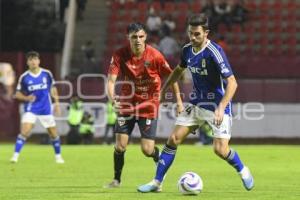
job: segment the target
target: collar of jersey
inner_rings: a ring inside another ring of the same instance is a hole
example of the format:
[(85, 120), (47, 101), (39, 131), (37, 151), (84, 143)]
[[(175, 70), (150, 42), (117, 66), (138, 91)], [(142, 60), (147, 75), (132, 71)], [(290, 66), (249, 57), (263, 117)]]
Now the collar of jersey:
[(203, 51), (204, 51), (204, 50), (210, 43), (210, 39), (209, 41), (208, 39), (206, 44), (199, 52), (195, 53), (192, 46), (192, 53), (195, 55), (197, 55)]
[(40, 71), (36, 74), (32, 73), (29, 69), (28, 71), (30, 75), (36, 78), (37, 77), (42, 73), (42, 69), (40, 67)]

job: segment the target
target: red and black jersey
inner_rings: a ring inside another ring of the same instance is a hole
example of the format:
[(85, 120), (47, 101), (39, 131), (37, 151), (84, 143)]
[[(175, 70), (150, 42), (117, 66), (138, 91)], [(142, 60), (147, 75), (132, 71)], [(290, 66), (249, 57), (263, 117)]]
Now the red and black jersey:
[(129, 83), (124, 82), (121, 87), (121, 95), (120, 100), (122, 107), (119, 114), (133, 114), (137, 116), (148, 118), (156, 118), (158, 114), (159, 102), (159, 95), (163, 78), (168, 76), (172, 71), (164, 57), (159, 51), (149, 45), (146, 45), (145, 50), (139, 59), (134, 56), (129, 45), (121, 48), (114, 53), (109, 67), (108, 74), (118, 75), (120, 81), (125, 81)]

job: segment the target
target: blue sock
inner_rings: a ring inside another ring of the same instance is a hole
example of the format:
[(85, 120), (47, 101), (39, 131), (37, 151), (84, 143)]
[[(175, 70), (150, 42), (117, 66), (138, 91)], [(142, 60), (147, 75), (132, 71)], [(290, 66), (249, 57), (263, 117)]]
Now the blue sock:
[(58, 155), (62, 152), (61, 151), (60, 139), (58, 135), (56, 138), (52, 139), (52, 141), (51, 141), (56, 155)]
[(25, 137), (20, 134), (17, 136), (15, 147), (15, 153), (20, 153), (21, 150), (25, 143), (26, 139)]
[(239, 157), (238, 153), (232, 149), (230, 149), (230, 151), (226, 159), (229, 164), (235, 168), (237, 172), (240, 172), (243, 168), (244, 166), (242, 162)]
[(167, 171), (171, 165), (175, 157), (176, 152), (176, 148), (170, 146), (166, 144), (164, 147), (159, 159), (158, 165), (157, 167), (155, 179), (159, 181), (160, 182), (162, 182), (165, 175)]

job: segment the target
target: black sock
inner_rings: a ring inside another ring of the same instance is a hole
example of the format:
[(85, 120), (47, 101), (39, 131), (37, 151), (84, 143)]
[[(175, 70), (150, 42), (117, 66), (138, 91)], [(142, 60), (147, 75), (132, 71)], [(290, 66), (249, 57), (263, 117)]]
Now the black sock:
[(125, 152), (118, 152), (115, 148), (114, 155), (114, 179), (119, 181), (120, 184), (121, 181), (121, 175), (124, 164), (124, 156)]
[(155, 163), (156, 161), (156, 164), (159, 160), (159, 149), (156, 145), (154, 148), (154, 150), (151, 156), (151, 158), (152, 156)]

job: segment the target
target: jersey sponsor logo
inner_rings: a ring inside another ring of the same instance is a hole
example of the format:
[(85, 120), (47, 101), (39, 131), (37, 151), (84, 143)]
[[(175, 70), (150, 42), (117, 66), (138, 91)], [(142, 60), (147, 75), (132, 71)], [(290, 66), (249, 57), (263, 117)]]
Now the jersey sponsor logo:
[(197, 67), (190, 67), (189, 65), (189, 68), (191, 72), (191, 73), (203, 75), (208, 75), (207, 69), (205, 67), (205, 69)]
[(37, 84), (28, 86), (28, 90), (30, 91), (41, 90), (47, 89), (48, 87), (47, 82), (46, 84), (44, 83), (40, 84)]

